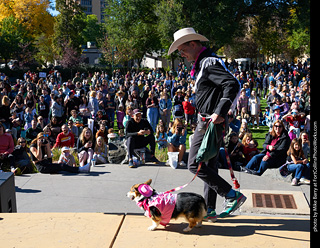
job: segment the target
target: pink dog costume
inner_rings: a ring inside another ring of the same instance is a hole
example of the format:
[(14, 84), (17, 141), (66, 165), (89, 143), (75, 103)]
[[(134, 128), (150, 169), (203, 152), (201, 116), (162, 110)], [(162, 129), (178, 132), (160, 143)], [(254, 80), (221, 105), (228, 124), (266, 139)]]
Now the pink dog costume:
[(141, 185), (140, 185), (138, 189), (141, 194), (146, 197), (149, 197), (138, 203), (136, 204), (140, 207), (143, 207), (145, 210), (145, 216), (150, 217), (151, 217), (150, 208), (151, 206), (155, 207), (160, 211), (161, 215), (161, 220), (160, 224), (164, 226), (165, 226), (169, 223), (176, 204), (177, 195), (169, 193), (161, 193), (157, 195), (153, 196), (151, 196), (153, 192), (153, 190), (149, 185), (143, 184)]

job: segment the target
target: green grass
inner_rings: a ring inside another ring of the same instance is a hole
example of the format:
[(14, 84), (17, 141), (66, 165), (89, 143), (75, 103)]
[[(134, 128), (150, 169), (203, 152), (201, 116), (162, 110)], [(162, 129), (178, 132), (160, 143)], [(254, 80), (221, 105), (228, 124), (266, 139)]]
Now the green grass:
[[(57, 163), (61, 154), (61, 148), (55, 148), (53, 149), (52, 150), (52, 155), (53, 153), (52, 160), (52, 161)], [(75, 159), (77, 167), (78, 165), (79, 167), (78, 151), (77, 153), (76, 148), (72, 148), (74, 149), (71, 149), (71, 153)]]
[[(263, 148), (263, 144), (265, 140), (265, 137), (269, 130), (269, 127), (267, 126), (260, 126), (259, 129), (254, 129), (250, 128), (251, 133), (252, 131), (252, 136), (258, 143), (258, 149), (261, 151)], [(261, 108), (262, 111), (264, 111), (266, 106), (267, 106), (266, 100), (262, 98), (260, 98)]]

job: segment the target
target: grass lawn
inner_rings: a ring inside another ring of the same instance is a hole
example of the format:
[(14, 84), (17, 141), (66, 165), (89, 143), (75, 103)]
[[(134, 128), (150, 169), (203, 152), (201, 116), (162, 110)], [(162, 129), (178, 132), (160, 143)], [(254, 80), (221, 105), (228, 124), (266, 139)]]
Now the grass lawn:
[[(263, 148), (263, 144), (265, 140), (265, 137), (269, 130), (269, 127), (267, 126), (260, 126), (259, 129), (254, 129), (250, 128), (251, 133), (252, 131), (252, 136), (258, 143), (258, 149), (261, 151)], [(260, 99), (261, 106), (261, 110), (264, 111), (266, 106), (267, 106), (266, 99), (262, 99), (264, 98)]]

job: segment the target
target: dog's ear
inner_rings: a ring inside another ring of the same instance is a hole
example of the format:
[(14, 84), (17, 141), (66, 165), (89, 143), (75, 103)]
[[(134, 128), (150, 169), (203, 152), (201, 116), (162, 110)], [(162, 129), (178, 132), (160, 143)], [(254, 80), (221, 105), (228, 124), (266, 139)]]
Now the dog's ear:
[(145, 184), (150, 185), (152, 183), (152, 179), (150, 179), (146, 181)]

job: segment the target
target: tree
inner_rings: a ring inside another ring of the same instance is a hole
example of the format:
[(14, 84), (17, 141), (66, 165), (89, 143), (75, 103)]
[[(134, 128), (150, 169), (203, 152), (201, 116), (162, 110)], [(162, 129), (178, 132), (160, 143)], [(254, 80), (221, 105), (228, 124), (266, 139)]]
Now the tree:
[(160, 0), (159, 6), (156, 10), (156, 12), (160, 22), (159, 27), (161, 35), (167, 41), (163, 40), (162, 44), (166, 44), (166, 49), (168, 49), (172, 41), (173, 33), (181, 28), (192, 27), (197, 31), (205, 36), (209, 39), (209, 44), (214, 50), (218, 50), (222, 46), (231, 42), (233, 38), (242, 35), (241, 21), (243, 17), (242, 14), (242, 10), (245, 6), (243, 1), (223, 0), (225, 1), (213, 0)]
[[(107, 39), (105, 41), (103, 45), (105, 51), (114, 51), (117, 47), (117, 58), (121, 61), (128, 61), (134, 59), (138, 59), (140, 63), (144, 55), (160, 49), (160, 38), (157, 29), (157, 17), (154, 13), (157, 1), (141, 0), (132, 1), (128, 0), (121, 1), (115, 0), (106, 0), (106, 18), (105, 23)], [(107, 58), (110, 52), (104, 53)]]
[(71, 43), (66, 42), (61, 45), (63, 45), (62, 48), (63, 54), (61, 57), (60, 61), (61, 65), (65, 68), (76, 68), (79, 64), (83, 62), (83, 59), (77, 50), (72, 47)]
[(46, 35), (42, 34), (35, 38), (34, 45), (36, 49), (36, 52), (34, 56), (37, 62), (38, 62), (42, 65), (44, 65), (46, 66), (48, 62), (53, 62), (56, 58), (56, 54), (52, 52), (53, 50), (52, 41), (52, 37), (47, 37)]
[(81, 34), (83, 39), (85, 43), (90, 41), (91, 42), (95, 42), (98, 48), (99, 46), (100, 48), (100, 41), (104, 36), (105, 30), (104, 32), (103, 25), (99, 23), (98, 24), (98, 19), (96, 15), (87, 15), (85, 19), (85, 25), (86, 27), (82, 30)]
[(310, 55), (310, 0), (301, 0), (298, 5), (290, 8), (290, 16), (287, 23), (288, 27), (287, 28), (287, 39), (289, 44), (289, 48), (295, 50), (299, 55), (305, 53)]
[(81, 51), (81, 45), (84, 44), (83, 36), (81, 34), (84, 29), (85, 29), (86, 25), (86, 16), (81, 7), (76, 1), (56, 0), (56, 8), (60, 13), (55, 18), (54, 31), (53, 42), (56, 52), (59, 56), (63, 56), (63, 45), (68, 44), (75, 50), (76, 50), (79, 55)]
[(26, 53), (28, 50), (31, 51), (31, 43), (32, 39), (28, 33), (25, 27), (21, 24), (19, 20), (13, 16), (9, 16), (4, 18), (0, 23), (0, 57), (4, 59), (6, 66), (9, 59), (21, 59), (20, 54)]
[(34, 38), (43, 33), (48, 37), (53, 34), (53, 28), (54, 18), (49, 14), (47, 10), (50, 6), (50, 0), (2, 0), (0, 3), (0, 22), (5, 18), (10, 16), (14, 16), (26, 29), (30, 35)]

